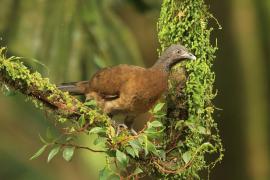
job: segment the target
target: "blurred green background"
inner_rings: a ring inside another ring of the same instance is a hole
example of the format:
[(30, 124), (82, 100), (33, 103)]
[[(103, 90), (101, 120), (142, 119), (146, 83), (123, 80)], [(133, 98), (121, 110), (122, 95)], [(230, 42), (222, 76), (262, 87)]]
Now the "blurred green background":
[[(63, 82), (87, 79), (98, 69), (107, 66), (123, 63), (141, 65), (148, 67), (156, 61), (158, 44), (156, 26), (162, 0), (23, 0), (0, 0), (0, 46), (7, 46), (9, 54), (23, 57), (26, 64), (48, 77), (56, 84)], [(257, 180), (270, 179), (270, 159), (269, 155), (270, 133), (270, 94), (270, 0), (237, 0), (213, 1), (207, 0), (210, 10), (216, 16), (223, 28), (219, 31), (214, 19), (210, 24), (216, 28), (212, 36), (213, 42), (217, 41), (219, 49), (214, 67), (216, 74), (216, 86), (218, 94), (215, 100), (215, 105), (222, 110), (217, 111), (215, 115), (226, 150), (224, 160), (212, 171), (210, 179), (239, 180), (246, 179)], [(41, 146), (38, 136), (39, 132), (45, 135), (47, 126), (54, 128), (53, 121), (44, 112), (36, 110), (30, 103), (25, 102), (24, 98), (18, 94), (14, 96), (7, 97), (0, 94), (0, 179), (23, 180), (39, 179), (50, 180), (60, 179), (73, 180), (95, 179), (104, 162), (104, 157), (81, 150), (76, 153), (75, 157), (71, 163), (67, 163), (59, 157), (47, 164), (45, 155), (36, 160), (29, 161), (29, 157)], [(82, 137), (81, 141), (85, 144), (91, 143), (89, 139)], [(48, 69), (36, 63), (36, 59), (46, 65)]]

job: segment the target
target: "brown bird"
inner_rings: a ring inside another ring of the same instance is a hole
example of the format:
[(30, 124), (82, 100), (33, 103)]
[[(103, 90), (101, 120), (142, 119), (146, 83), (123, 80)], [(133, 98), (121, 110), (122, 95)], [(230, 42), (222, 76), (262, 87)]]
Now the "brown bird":
[(175, 44), (166, 49), (164, 52), (153, 66), (149, 68), (145, 68), (136, 66), (123, 64), (116, 66), (102, 69), (93, 75), (89, 81), (84, 81), (72, 83), (65, 83), (58, 87), (61, 90), (70, 92), (71, 94), (78, 95), (85, 95), (87, 100), (95, 100), (100, 108), (111, 117), (118, 114), (122, 114), (126, 116), (124, 122), (127, 127), (134, 132), (132, 126), (135, 117), (148, 111), (158, 100), (167, 89), (168, 74), (172, 66), (181, 61), (188, 59), (197, 59), (194, 55), (188, 52), (186, 48), (179, 44)]

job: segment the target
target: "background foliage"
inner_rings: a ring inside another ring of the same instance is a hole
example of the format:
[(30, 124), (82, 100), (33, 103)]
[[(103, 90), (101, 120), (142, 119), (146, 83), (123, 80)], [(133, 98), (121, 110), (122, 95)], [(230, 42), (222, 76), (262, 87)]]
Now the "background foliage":
[[(156, 24), (161, 1), (121, 1), (103, 0), (87, 1), (79, 0), (58, 1), (32, 0), (25, 1), (15, 0), (0, 0), (0, 44), (9, 47), (10, 54), (26, 57), (33, 57), (47, 65), (50, 72), (30, 59), (24, 60), (41, 71), (56, 83), (81, 79), (86, 79), (100, 67), (122, 63), (151, 65), (157, 57), (156, 50), (157, 43)], [(219, 90), (216, 106), (225, 110), (217, 112), (217, 117), (226, 149), (225, 158), (222, 164), (217, 167), (211, 177), (215, 179), (267, 179), (269, 175), (269, 135), (268, 131), (269, 127), (269, 89), (269, 51), (270, 47), (269, 28), (269, 13), (270, 6), (268, 1), (242, 0), (236, 1), (231, 0), (227, 1), (209, 1), (210, 8), (218, 18), (223, 27), (223, 31), (215, 31), (220, 49), (218, 53), (217, 63), (214, 67), (217, 73), (216, 85)], [(72, 163), (66, 163), (59, 158), (53, 161), (48, 165), (42, 161), (27, 161), (40, 144), (37, 133), (42, 132), (46, 133), (46, 126), (54, 126), (41, 113), (17, 96), (10, 98), (0, 96), (1, 141), (0, 150), (1, 169), (0, 174), (1, 179), (86, 179), (100, 169), (105, 162), (104, 158), (81, 151)]]

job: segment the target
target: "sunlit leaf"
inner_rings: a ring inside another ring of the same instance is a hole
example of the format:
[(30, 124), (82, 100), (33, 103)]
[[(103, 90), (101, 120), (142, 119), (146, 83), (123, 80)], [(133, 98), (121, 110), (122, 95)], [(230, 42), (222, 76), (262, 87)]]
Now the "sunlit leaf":
[(71, 161), (72, 157), (73, 157), (75, 149), (75, 147), (65, 147), (63, 151), (63, 158), (67, 161)]
[(68, 142), (73, 141), (75, 137), (73, 136), (69, 136), (66, 138), (66, 142)]
[(154, 122), (150, 122), (150, 126), (153, 127), (157, 128), (158, 127), (162, 127), (163, 126), (161, 122), (157, 121), (152, 121)]
[(78, 122), (80, 127), (83, 127), (85, 125), (86, 121), (84, 115), (85, 114), (82, 114), (79, 119)]
[(185, 125), (185, 124), (184, 120), (180, 120), (176, 123), (175, 128), (176, 129), (180, 129), (181, 130)]
[(182, 156), (182, 158), (186, 164), (190, 161), (191, 157), (191, 155), (192, 155), (190, 151), (185, 152)]
[(206, 128), (202, 126), (198, 126), (197, 128), (199, 133), (202, 134), (209, 134), (209, 133), (206, 129)]
[(49, 144), (48, 143), (39, 133), (39, 138), (41, 141), (42, 142), (45, 144)]
[(164, 107), (165, 103), (159, 103), (154, 107), (153, 112), (153, 113), (157, 113), (158, 112)]
[(58, 153), (60, 149), (60, 146), (56, 146), (58, 147), (54, 147), (50, 152), (48, 156), (47, 160), (48, 164)]
[(98, 136), (94, 141), (93, 144), (96, 145), (101, 144), (105, 144), (107, 140), (107, 138)]
[(108, 129), (110, 137), (115, 137), (116, 135), (116, 133), (114, 127), (110, 126), (109, 125)]
[(92, 108), (97, 106), (97, 104), (95, 100), (91, 100), (84, 103), (84, 105), (91, 107), (92, 107)]
[[(137, 155), (138, 157), (138, 150), (131, 148), (133, 147), (127, 146), (125, 149), (127, 153), (133, 157), (134, 159)], [(135, 151), (136, 151), (136, 152), (135, 153)]]
[(145, 156), (148, 155), (149, 151), (148, 150), (148, 140), (147, 136), (143, 136), (144, 138), (144, 148)]
[(133, 174), (136, 175), (142, 173), (144, 171), (140, 168), (138, 167), (134, 170)]
[(125, 167), (126, 167), (128, 163), (128, 159), (125, 153), (122, 152), (118, 150), (116, 150), (116, 157), (119, 163), (123, 165)]
[(96, 127), (92, 128), (89, 132), (89, 134), (93, 134), (104, 133), (106, 132), (106, 129), (104, 128), (99, 127)]
[(103, 169), (99, 171), (99, 180), (108, 180), (111, 175), (113, 174), (112, 170), (106, 167), (103, 168)]
[(133, 150), (136, 156), (139, 157), (139, 152), (142, 148), (142, 147), (139, 142), (140, 141), (134, 140), (132, 141), (129, 142), (129, 143)]
[(31, 160), (32, 160), (40, 156), (46, 149), (48, 145), (46, 144), (42, 146), (30, 159)]

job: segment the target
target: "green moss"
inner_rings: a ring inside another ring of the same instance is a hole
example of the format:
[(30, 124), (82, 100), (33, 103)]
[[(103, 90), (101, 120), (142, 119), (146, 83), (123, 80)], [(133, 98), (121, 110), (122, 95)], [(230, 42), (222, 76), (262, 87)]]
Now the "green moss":
[[(14, 56), (7, 58), (5, 55), (6, 48), (0, 48), (0, 75), (1, 83), (5, 83), (5, 86), (8, 86), (28, 96), (29, 100), (38, 108), (42, 109), (45, 107), (49, 110), (47, 107), (54, 107), (53, 112), (59, 115), (59, 122), (64, 122), (62, 120), (72, 116), (77, 113), (81, 114), (85, 114), (87, 118), (86, 121), (93, 125), (94, 121), (96, 122), (100, 122), (106, 125), (108, 125), (109, 120), (107, 116), (102, 114), (95, 110), (88, 107), (76, 99), (65, 92), (60, 91), (54, 84), (50, 83), (49, 78), (43, 78), (40, 73), (36, 72), (31, 72), (23, 63), (19, 57), (14, 57)], [(60, 107), (58, 112), (57, 110), (57, 106), (59, 103), (65, 106), (63, 110)]]
[[(194, 155), (194, 160), (191, 165), (178, 175), (174, 176), (177, 178), (198, 177), (198, 172), (203, 169), (207, 169), (217, 162), (210, 163), (206, 162), (205, 157), (205, 153), (219, 152), (219, 157), (217, 161), (221, 160), (223, 148), (218, 133), (217, 125), (212, 117), (215, 108), (211, 102), (215, 95), (213, 91), (213, 84), (215, 79), (215, 75), (211, 69), (217, 47), (210, 44), (210, 36), (212, 28), (208, 26), (208, 21), (212, 16), (208, 11), (207, 7), (203, 0), (164, 0), (162, 6), (158, 27), (159, 32), (158, 35), (161, 46), (161, 51), (172, 44), (180, 42), (196, 55), (197, 59), (196, 61), (188, 61), (185, 66), (188, 76), (183, 92), (177, 92), (177, 84), (171, 82), (171, 89), (169, 93), (171, 98), (174, 99), (168, 102), (173, 104), (173, 108), (180, 113), (178, 117), (174, 116), (174, 121), (171, 122), (170, 126), (177, 126), (179, 131), (183, 131), (185, 125), (190, 130), (186, 130), (188, 135), (186, 140), (178, 150), (184, 153), (189, 152)], [(183, 71), (182, 64), (175, 67), (175, 71)], [(183, 106), (187, 113), (186, 117), (180, 114), (183, 110)], [(200, 153), (194, 154), (198, 149), (200, 149)], [(207, 148), (202, 148), (200, 147), (207, 145)], [(184, 121), (179, 121), (185, 118)]]

